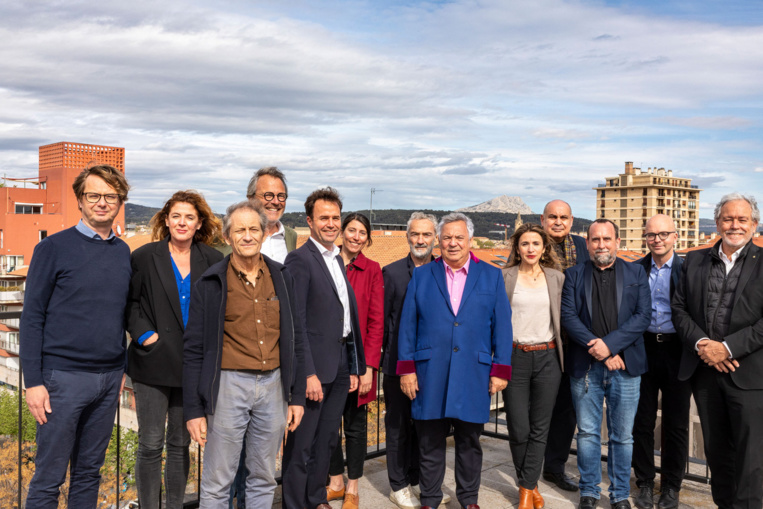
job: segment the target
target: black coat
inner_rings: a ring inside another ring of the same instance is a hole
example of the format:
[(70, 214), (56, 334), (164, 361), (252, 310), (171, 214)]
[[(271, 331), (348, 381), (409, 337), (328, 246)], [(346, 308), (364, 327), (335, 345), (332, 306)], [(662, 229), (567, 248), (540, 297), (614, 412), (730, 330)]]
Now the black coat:
[[(169, 238), (140, 247), (132, 253), (132, 277), (127, 312), (127, 328), (132, 338), (128, 353), (128, 363), (127, 374), (134, 380), (145, 384), (178, 387), (182, 386), (183, 340), (184, 328), (179, 296), (168, 245)], [(193, 243), (191, 250), (191, 283), (195, 283), (208, 268), (223, 258), (221, 253), (205, 244)], [(159, 340), (148, 346), (138, 344), (137, 339), (149, 330), (159, 334)]]
[[(758, 390), (763, 389), (763, 301), (763, 250), (751, 241), (744, 259), (736, 262), (742, 264), (739, 280), (734, 294), (729, 331), (723, 339), (727, 342), (734, 359), (739, 361), (740, 367), (728, 375), (737, 387), (748, 390)], [(701, 361), (694, 347), (698, 340), (709, 337), (705, 315), (708, 279), (713, 261), (719, 247), (718, 243), (709, 248), (690, 252), (684, 261), (681, 281), (671, 303), (673, 323), (684, 345), (678, 379), (685, 380), (690, 378)]]
[(398, 359), (398, 336), (401, 313), (407, 290), (415, 266), (410, 254), (409, 255), (386, 266), (382, 269), (384, 284), (384, 329), (382, 371), (386, 375), (396, 375), (396, 367)]
[[(345, 346), (339, 341), (343, 338), (344, 310), (338, 292), (321, 253), (312, 240), (308, 239), (304, 245), (288, 254), (284, 263), (293, 276), (296, 285), (297, 317), (304, 326), (307, 339), (305, 349), (305, 372), (306, 376), (317, 375), (322, 384), (328, 384), (333, 382), (338, 372), (342, 349), (346, 347), (350, 375), (364, 375), (366, 368), (363, 346), (361, 341), (348, 342)], [(361, 331), (356, 299), (352, 287), (347, 279), (343, 263), (341, 265), (350, 303), (351, 330), (355, 338), (361, 338)]]
[[(227, 273), (230, 255), (222, 261), (209, 268), (194, 286), (188, 324), (186, 328), (183, 365), (183, 395), (184, 417), (186, 421), (214, 413), (219, 389), (227, 293)], [(303, 330), (295, 315), (296, 306), (294, 281), (288, 269), (284, 265), (262, 256), (270, 272), (276, 295), (280, 304), (280, 336), (279, 340), (280, 370), (284, 399), (291, 405), (304, 406), (306, 395), (306, 377), (304, 368), (305, 348), (306, 343)]]

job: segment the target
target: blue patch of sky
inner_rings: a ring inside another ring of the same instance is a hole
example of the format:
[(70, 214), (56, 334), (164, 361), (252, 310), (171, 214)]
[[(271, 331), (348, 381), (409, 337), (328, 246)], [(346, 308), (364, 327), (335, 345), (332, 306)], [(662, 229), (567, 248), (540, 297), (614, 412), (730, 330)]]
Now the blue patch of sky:
[(755, 26), (763, 24), (763, 2), (756, 0), (684, 0), (678, 1), (644, 0), (604, 0), (604, 4), (638, 14), (651, 15), (670, 18), (731, 26)]

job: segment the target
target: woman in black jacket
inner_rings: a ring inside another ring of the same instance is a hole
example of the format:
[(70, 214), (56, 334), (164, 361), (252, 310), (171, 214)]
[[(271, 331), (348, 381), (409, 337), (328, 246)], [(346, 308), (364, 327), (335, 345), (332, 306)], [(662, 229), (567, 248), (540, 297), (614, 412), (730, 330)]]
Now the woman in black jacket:
[(140, 506), (145, 509), (158, 508), (160, 503), (162, 454), (165, 442), (167, 447), (165, 475), (166, 508), (182, 508), (189, 469), (189, 452), (190, 436), (184, 423), (182, 389), (183, 335), (188, 316), (192, 284), (212, 265), (222, 259), (223, 255), (208, 244), (219, 237), (221, 224), (201, 195), (194, 191), (177, 191), (151, 220), (153, 241), (132, 253), (132, 276), (127, 315), (127, 327), (132, 339), (128, 352), (128, 374), (133, 381), (139, 430), (139, 444), (136, 465), (136, 478)]

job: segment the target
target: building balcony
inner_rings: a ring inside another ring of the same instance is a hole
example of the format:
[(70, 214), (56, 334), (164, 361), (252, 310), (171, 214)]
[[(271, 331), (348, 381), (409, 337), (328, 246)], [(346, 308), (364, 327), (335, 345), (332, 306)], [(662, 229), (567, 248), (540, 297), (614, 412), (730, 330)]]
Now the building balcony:
[(14, 291), (0, 291), (0, 302), (23, 302), (24, 292), (19, 290)]
[(19, 345), (17, 342), (5, 340), (0, 340), (0, 349), (4, 350), (9, 353), (12, 353), (18, 355), (19, 353)]

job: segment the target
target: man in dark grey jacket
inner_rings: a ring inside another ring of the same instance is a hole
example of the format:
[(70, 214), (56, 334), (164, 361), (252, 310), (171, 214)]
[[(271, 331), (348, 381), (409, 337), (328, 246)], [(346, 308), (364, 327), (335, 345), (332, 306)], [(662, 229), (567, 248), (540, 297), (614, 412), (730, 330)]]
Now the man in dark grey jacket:
[(247, 500), (253, 507), (271, 507), (276, 483), (274, 478), (276, 458), (286, 425), (293, 432), (301, 421), (305, 404), (304, 335), (300, 321), (295, 319), (294, 282), (287, 268), (259, 254), (267, 217), (248, 201), (230, 206), (223, 222), (224, 238), (232, 247), (231, 255), (208, 269), (194, 287), (189, 319), (184, 338), (184, 414), (191, 437), (201, 444), (206, 444), (200, 499), (200, 508), (227, 508), (230, 487), (236, 473), (242, 443), (246, 435), (248, 479), (246, 484)]

